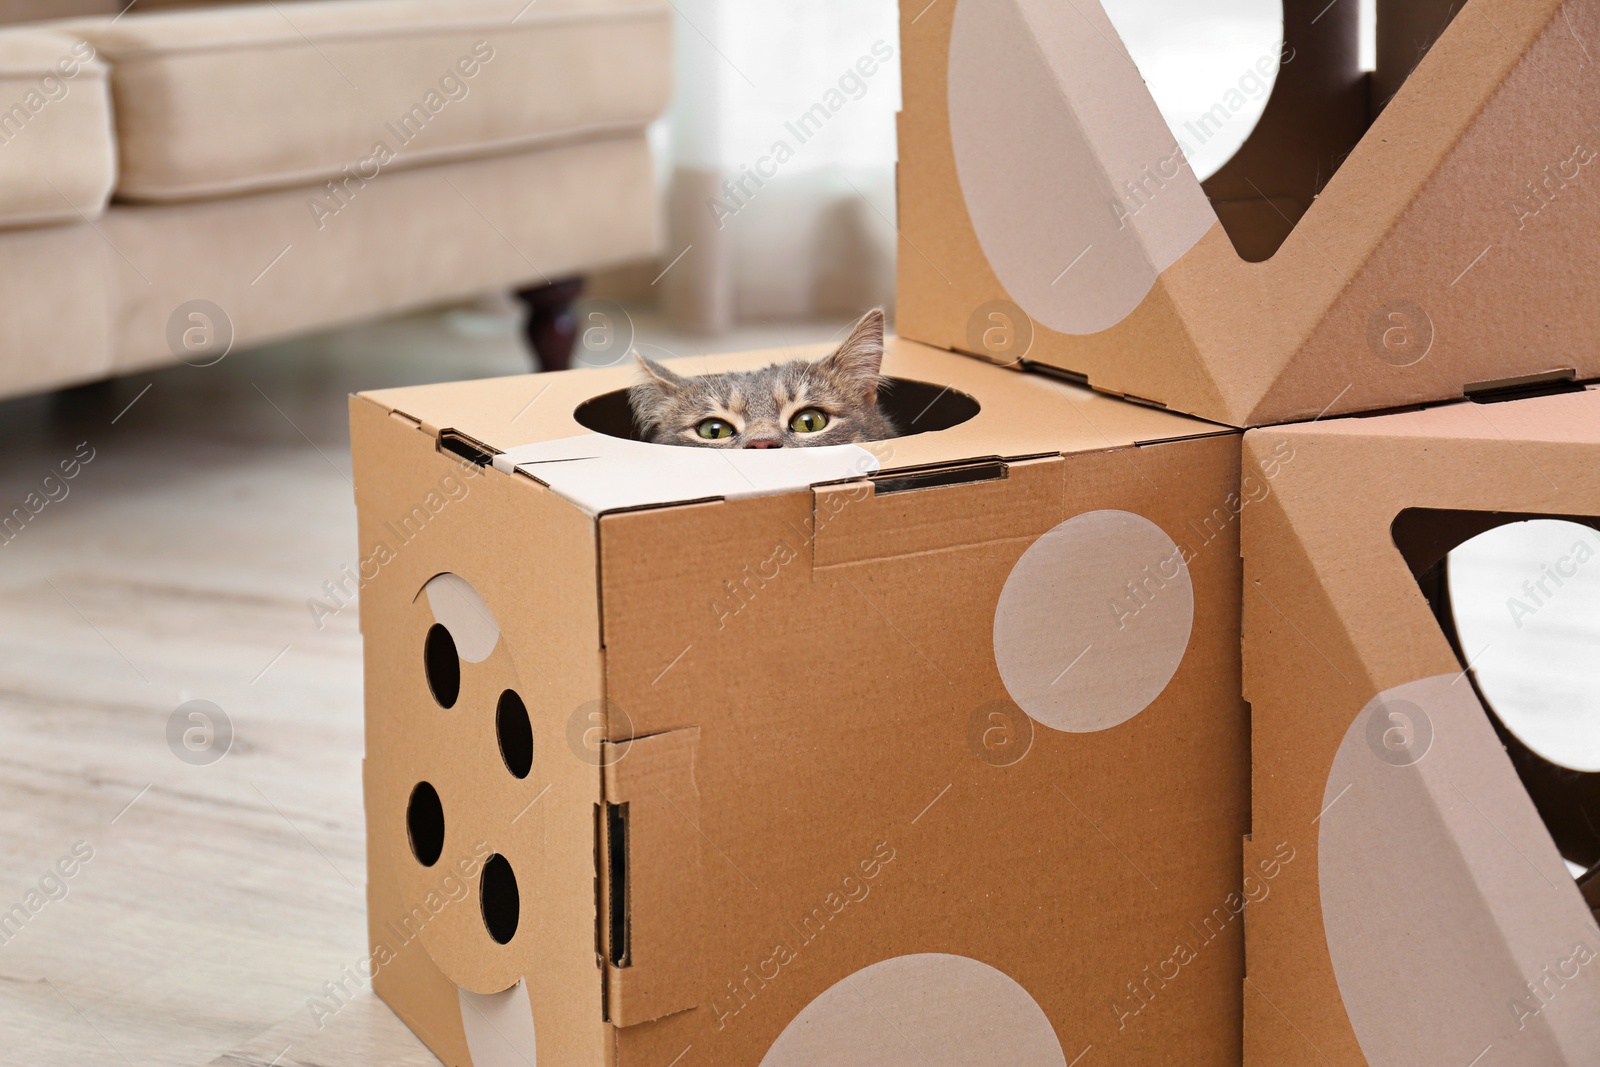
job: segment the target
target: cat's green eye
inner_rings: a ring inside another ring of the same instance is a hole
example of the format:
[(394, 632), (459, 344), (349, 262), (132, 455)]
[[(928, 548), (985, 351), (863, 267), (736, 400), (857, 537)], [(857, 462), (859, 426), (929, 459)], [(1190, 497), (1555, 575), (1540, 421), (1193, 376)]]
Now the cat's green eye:
[(808, 408), (802, 410), (794, 415), (790, 423), (790, 428), (794, 433), (807, 434), (819, 432), (829, 424), (829, 418), (824, 412), (815, 408)]
[(728, 421), (718, 418), (709, 418), (702, 421), (695, 427), (695, 431), (700, 438), (708, 440), (726, 439), (735, 435), (736, 430)]

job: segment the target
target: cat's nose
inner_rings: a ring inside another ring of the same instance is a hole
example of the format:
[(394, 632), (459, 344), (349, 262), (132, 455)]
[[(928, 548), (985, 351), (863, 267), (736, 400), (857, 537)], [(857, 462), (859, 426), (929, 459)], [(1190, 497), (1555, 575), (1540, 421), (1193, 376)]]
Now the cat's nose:
[(773, 439), (757, 439), (746, 443), (745, 448), (754, 449), (768, 449), (781, 448), (782, 445), (780, 441)]

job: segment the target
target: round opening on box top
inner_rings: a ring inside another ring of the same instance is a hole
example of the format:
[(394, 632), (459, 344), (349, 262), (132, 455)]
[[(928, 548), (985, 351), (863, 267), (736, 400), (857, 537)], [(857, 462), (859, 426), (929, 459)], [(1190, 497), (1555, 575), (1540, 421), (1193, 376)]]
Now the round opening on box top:
[(1600, 773), (1600, 581), (1600, 532), (1586, 525), (1554, 519), (1509, 523), (1465, 541), (1449, 554), (1447, 570), (1450, 606), (1463, 656), (1469, 657), (1478, 687), (1504, 726), (1538, 756), (1570, 771)]
[(1103, 5), (1197, 178), (1203, 181), (1217, 172), (1235, 155), (1259, 123), (1278, 75), (1284, 40), (1283, 0), (1128, 0), (1103, 0)]
[[(891, 378), (879, 394), (879, 406), (891, 419), (902, 437), (945, 430), (969, 421), (979, 413), (980, 405), (973, 397), (946, 386), (909, 379)], [(626, 390), (619, 390), (591, 398), (574, 411), (574, 419), (587, 429), (609, 436), (633, 440), (644, 440), (635, 422)]]
[(454, 640), (446, 627), (436, 623), (427, 632), (424, 650), (424, 666), (428, 686), (436, 702), (443, 708), (448, 709), (453, 707), (459, 696), (461, 680), (460, 660)]
[(445, 818), (442, 804), (436, 789), (429, 783), (423, 780), (414, 787), (407, 806), (406, 819), (409, 842), (415, 858), (425, 867), (432, 867), (438, 860), (443, 851), (445, 832)]
[(520, 918), (520, 899), (516, 877), (508, 860), (497, 852), (487, 860), (483, 869), (480, 890), (480, 906), (485, 926), (491, 937), (499, 944), (508, 944), (516, 934)]
[(519, 779), (526, 779), (531, 772), (534, 753), (534, 744), (530, 719), (524, 702), (514, 690), (507, 689), (501, 695), (498, 702), (496, 716), (496, 730), (502, 759), (512, 775)]

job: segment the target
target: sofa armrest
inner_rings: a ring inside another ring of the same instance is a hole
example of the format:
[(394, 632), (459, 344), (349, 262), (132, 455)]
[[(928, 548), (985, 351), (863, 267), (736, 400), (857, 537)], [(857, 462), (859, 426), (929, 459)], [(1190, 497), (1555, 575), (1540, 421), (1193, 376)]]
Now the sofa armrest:
[(88, 42), (65, 34), (27, 27), (0, 31), (0, 228), (80, 221), (103, 212), (117, 176), (107, 69)]

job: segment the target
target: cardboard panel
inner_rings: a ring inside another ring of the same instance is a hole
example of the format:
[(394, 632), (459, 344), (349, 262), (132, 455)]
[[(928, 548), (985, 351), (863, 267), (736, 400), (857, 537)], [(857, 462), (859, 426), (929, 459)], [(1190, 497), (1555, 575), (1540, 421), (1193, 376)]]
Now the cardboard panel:
[[(1318, 862), (1295, 861), (1249, 918), (1245, 1062), (1250, 1067), (1314, 1061), (1338, 1065), (1417, 1062), (1418, 1042), (1438, 1039), (1429, 1056), (1454, 1057), (1455, 1041), (1484, 1036), (1465, 1056), (1487, 1064), (1592, 1062), (1600, 1053), (1587, 1024), (1566, 1023), (1564, 1010), (1522, 1022), (1513, 1006), (1541, 997), (1520, 982), (1545, 983), (1582, 944), (1600, 945), (1600, 936), (1554, 859), (1554, 849), (1522, 791), (1394, 536), (1395, 520), (1409, 508), (1553, 515), (1600, 515), (1600, 392), (1590, 391), (1494, 404), (1463, 403), (1419, 412), (1252, 431), (1245, 438), (1246, 469), (1281, 449), (1284, 456), (1271, 498), (1245, 513), (1245, 692), (1253, 710), (1253, 840), (1246, 850), (1246, 872), (1254, 872), (1280, 840)], [(1386, 760), (1389, 725), (1356, 739), (1391, 697), (1414, 706), (1400, 709), (1435, 741), (1422, 757), (1399, 768)], [(1437, 1006), (1402, 1016), (1369, 998), (1392, 985)], [(1383, 885), (1395, 889), (1378, 906), (1369, 896)], [(1571, 985), (1559, 996), (1588, 1004)], [(1548, 959), (1553, 945), (1577, 938)]]
[[(529, 479), (467, 465), (439, 449), (434, 438), (384, 406), (358, 396), (350, 404), (359, 529), (361, 615), (366, 657), (368, 870), (376, 990), (447, 1062), (469, 1063), (458, 985), (489, 996), (525, 980), (543, 1054), (556, 1062), (599, 1063), (608, 1057), (601, 970), (595, 955), (596, 916), (593, 811), (601, 796), (600, 767), (575, 755), (567, 740), (572, 711), (599, 698), (601, 678), (595, 535), (591, 522)], [(460, 690), (451, 708), (441, 707), (431, 691), (424, 651), (429, 630), (438, 620), (425, 587), (440, 574), (458, 575), (492, 613), (501, 634), (487, 658), (476, 664), (459, 654)], [(506, 855), (517, 880), (521, 906), (516, 934), (506, 946), (488, 938), (480, 901), (485, 857)], [(406, 815), (409, 796), (419, 780), (435, 785), (443, 810), (444, 842), (434, 866), (424, 868), (413, 850)], [(533, 758), (526, 778), (515, 777), (502, 757), (496, 726), (498, 698), (506, 687), (521, 694), (533, 736)], [(533, 559), (535, 565), (501, 568), (503, 558)]]
[[(900, 279), (896, 326), (905, 337), (991, 359), (1001, 356), (987, 325), (1000, 315), (1028, 361), (1065, 371), (1095, 387), (1236, 426), (1257, 426), (1458, 398), (1484, 383), (1562, 369), (1583, 380), (1600, 377), (1600, 316), (1593, 302), (1563, 288), (1600, 271), (1600, 251), (1580, 237), (1600, 224), (1600, 201), (1581, 195), (1600, 90), (1589, 74), (1589, 41), (1600, 39), (1600, 5), (1539, 0), (1474, 0), (1475, 17), (1455, 19), (1313, 201), (1363, 94), (1351, 66), (1354, 38), (1335, 48), (1354, 27), (1353, 5), (1290, 4), (1285, 22), (1317, 45), (1281, 86), (1285, 108), (1295, 97), (1296, 121), (1272, 122), (1251, 141), (1290, 127), (1326, 130), (1330, 139), (1261, 143), (1213, 179), (1215, 192), (1241, 212), (1229, 225), (1276, 241), (1266, 209), (1298, 223), (1266, 262), (1246, 263), (1219, 224), (1210, 227), (1133, 302), (1095, 295), (1092, 306), (1115, 311), (1115, 320), (1087, 330), (1053, 310), (1062, 293), (1125, 285), (1126, 267), (1117, 257), (1142, 219), (1161, 219), (1194, 192), (1189, 172), (1158, 154), (1142, 160), (1068, 125), (1068, 116), (1116, 114), (1130, 131), (1144, 130), (1152, 103), (1136, 79), (1106, 78), (1102, 97), (1039, 73), (1056, 54), (1098, 49), (1098, 2), (1036, 26), (1003, 4), (981, 18), (1003, 21), (1025, 61), (994, 69), (987, 82), (968, 72), (965, 21), (984, 5), (964, 0), (903, 14), (904, 107), (900, 120)], [(1014, 183), (1001, 211), (981, 189), (975, 202), (962, 158), (968, 110), (995, 114), (999, 93), (1010, 95), (1010, 118), (984, 126), (993, 167)], [(1072, 182), (1035, 182), (1029, 159), (1079, 136), (1123, 199), (1083, 195)], [(1128, 220), (1117, 240), (1091, 238), (1107, 217)], [(1057, 235), (1072, 246), (1042, 252)]]
[[(1008, 479), (852, 498), (848, 488), (614, 515), (601, 519), (608, 691), (640, 735), (699, 726), (698, 768), (707, 924), (703, 994), (694, 1010), (618, 1031), (622, 1063), (665, 1063), (692, 1047), (685, 1061), (752, 1065), (783, 1050), (778, 1038), (825, 990), (886, 959), (928, 953), (961, 956), (1003, 973), (1040, 1005), (1069, 1061), (1091, 1043), (1123, 1063), (1237, 1063), (1240, 978), (1237, 862), (1245, 818), (1243, 712), (1231, 693), (1239, 578), (1231, 522), (1203, 541), (1201, 524), (1237, 493), (1236, 440), (1217, 438), (1013, 465)], [(1196, 614), (1193, 634), (1176, 674), (1148, 708), (1121, 726), (1081, 735), (1033, 723), (1009, 697), (995, 660), (994, 621), (1008, 577), (1037, 538), (1077, 514), (1110, 508), (1142, 515), (1189, 548)], [(982, 735), (989, 726), (1030, 737), (1020, 760), (990, 755)], [(930, 528), (946, 514), (949, 543), (936, 548)], [(814, 511), (831, 499), (850, 501), (824, 522)], [(1019, 494), (1030, 505), (1002, 504), (1001, 494)]]

